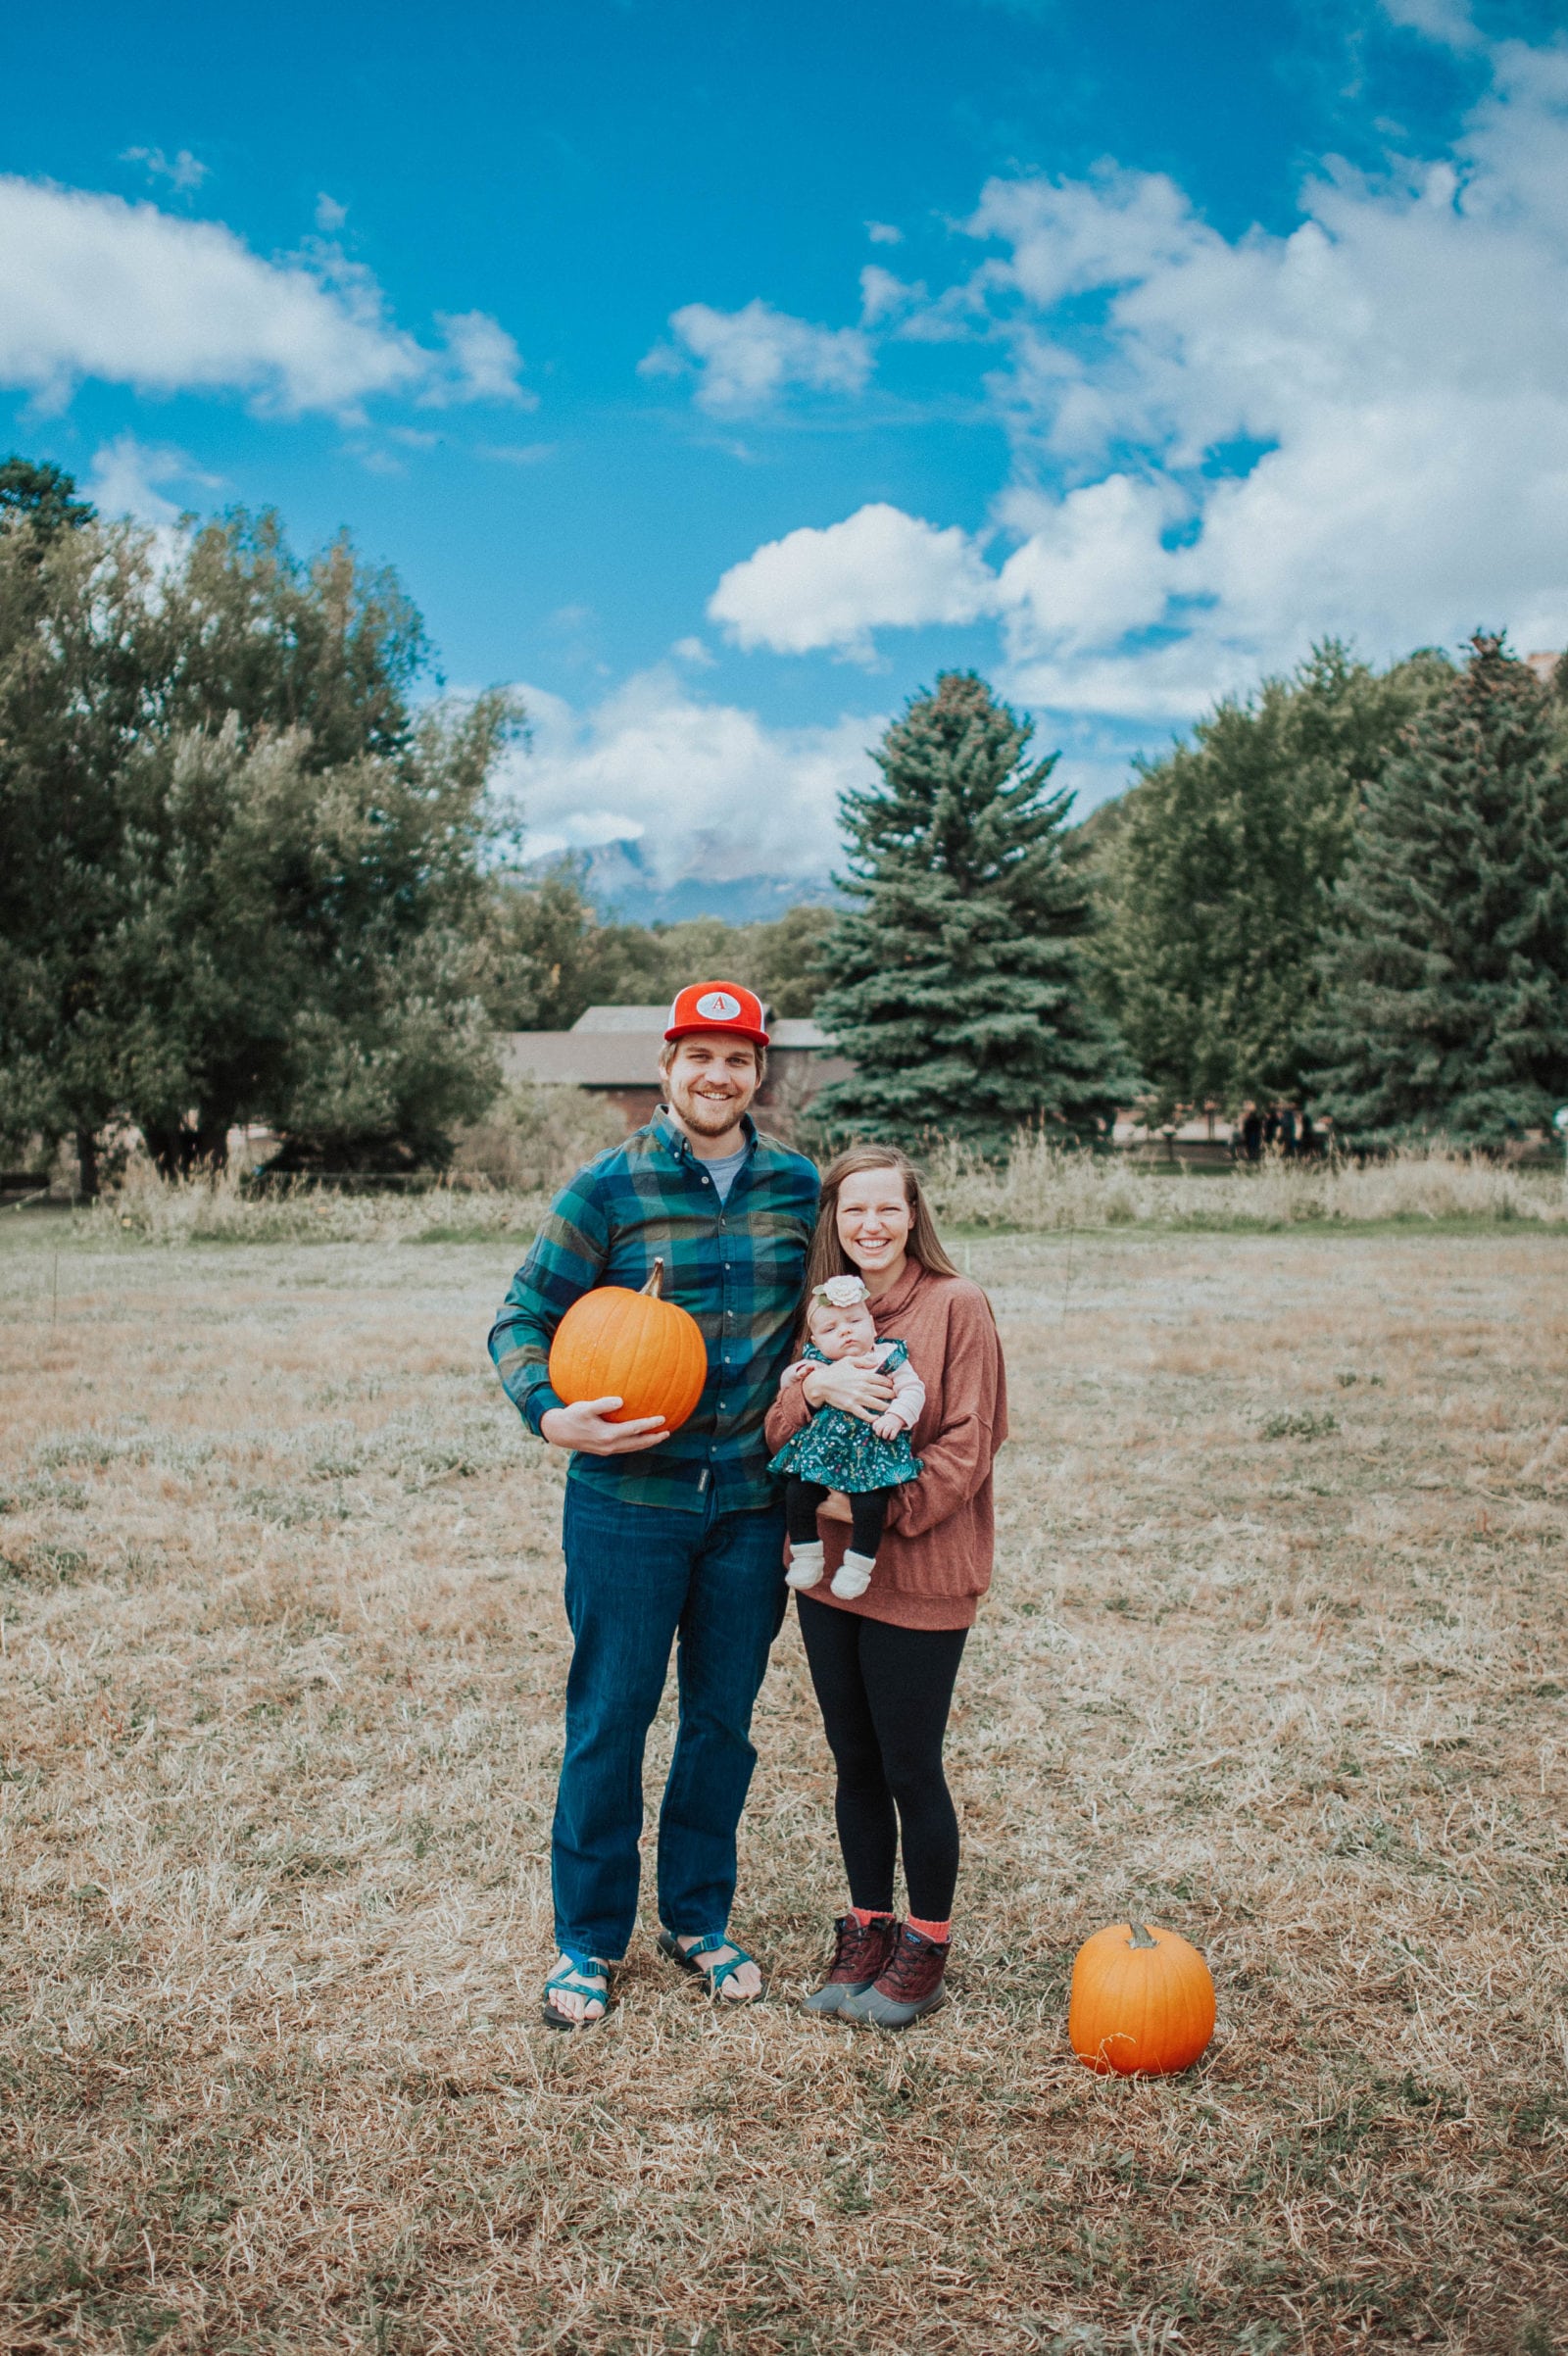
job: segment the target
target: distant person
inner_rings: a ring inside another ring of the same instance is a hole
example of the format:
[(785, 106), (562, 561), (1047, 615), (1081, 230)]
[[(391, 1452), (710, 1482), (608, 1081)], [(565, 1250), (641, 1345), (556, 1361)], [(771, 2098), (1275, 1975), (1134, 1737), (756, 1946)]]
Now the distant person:
[[(710, 981), (681, 990), (672, 1006), (659, 1064), (666, 1100), (649, 1123), (585, 1166), (559, 1195), (499, 1312), (489, 1344), (504, 1386), (531, 1431), (571, 1454), (564, 1502), (565, 1606), (573, 1640), (552, 1852), (557, 1960), (545, 1984), (543, 2018), (555, 2030), (580, 2031), (606, 2015), (612, 1967), (623, 1957), (634, 1928), (639, 1890), (645, 1742), (676, 1648), (679, 1692), (678, 1729), (658, 1826), (657, 1876), (662, 1950), (685, 1972), (705, 1975), (712, 1996), (747, 2002), (762, 1994), (760, 1967), (727, 1936), (736, 1879), (736, 1835), (755, 1761), (750, 1719), (785, 1607), (783, 1511), (762, 1430), (796, 1330), (819, 1184), (813, 1163), (758, 1131), (748, 1111), (764, 1075), (767, 1038), (760, 1000), (736, 984)], [(596, 1285), (641, 1289), (662, 1258), (666, 1297), (696, 1316), (709, 1343), (709, 1377), (694, 1414), (672, 1434), (658, 1416), (614, 1422), (615, 1396), (565, 1405), (549, 1384), (549, 1346), (565, 1310)]]
[(1264, 1153), (1271, 1151), (1276, 1142), (1279, 1128), (1279, 1118), (1277, 1108), (1271, 1105), (1263, 1118), (1261, 1134), (1261, 1148)]
[(1300, 1110), (1298, 1143), (1298, 1153), (1303, 1158), (1314, 1158), (1318, 1149), (1318, 1139), (1309, 1111), (1304, 1107)]
[(1280, 1108), (1278, 1119), (1278, 1140), (1281, 1152), (1285, 1158), (1294, 1158), (1297, 1151), (1298, 1137), (1297, 1112), (1294, 1106), (1288, 1104)]
[[(806, 2001), (809, 2012), (902, 2030), (943, 2004), (959, 1853), (959, 1827), (942, 1764), (943, 1742), (965, 1639), (991, 1576), (994, 1545), (993, 1461), (1006, 1434), (1005, 1377), (1000, 1341), (986, 1295), (956, 1270), (939, 1239), (912, 1164), (893, 1148), (867, 1145), (843, 1154), (826, 1173), (807, 1282), (811, 1296), (845, 1276), (861, 1278), (877, 1337), (902, 1339), (927, 1392), (911, 1437), (919, 1477), (892, 1489), (874, 1576), (857, 1595), (818, 1583), (796, 1595), (802, 1637), (837, 1775), (836, 1821), (849, 1894), (824, 1984)], [(894, 1381), (862, 1357), (812, 1365), (800, 1381), (784, 1384), (766, 1421), (769, 1444), (782, 1449), (823, 1406), (874, 1425), (892, 1400)], [(816, 1540), (832, 1574), (854, 1549), (853, 1500), (836, 1493), (821, 1506)], [(908, 1911), (895, 1913), (895, 1874), (901, 1842)]]
[(1263, 1146), (1264, 1123), (1262, 1113), (1255, 1103), (1250, 1101), (1245, 1108), (1242, 1124), (1242, 1137), (1245, 1158), (1254, 1165), (1260, 1158)]

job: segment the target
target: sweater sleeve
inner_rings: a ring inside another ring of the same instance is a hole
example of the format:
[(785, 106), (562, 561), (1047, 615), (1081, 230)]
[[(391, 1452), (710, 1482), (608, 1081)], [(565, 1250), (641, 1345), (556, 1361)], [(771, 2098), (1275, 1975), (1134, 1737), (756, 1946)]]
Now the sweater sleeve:
[(779, 1391), (764, 1420), (764, 1440), (769, 1450), (775, 1453), (810, 1419), (811, 1410), (805, 1399), (803, 1380), (790, 1378), (798, 1372), (793, 1365), (786, 1372)]
[(982, 1297), (956, 1301), (949, 1326), (942, 1377), (942, 1421), (933, 1435), (916, 1443), (923, 1469), (918, 1479), (896, 1490), (890, 1499), (886, 1525), (902, 1537), (916, 1538), (936, 1529), (982, 1489), (989, 1478), (997, 1448), (1004, 1433), (998, 1411), (1001, 1393), (1001, 1347), (993, 1319)]

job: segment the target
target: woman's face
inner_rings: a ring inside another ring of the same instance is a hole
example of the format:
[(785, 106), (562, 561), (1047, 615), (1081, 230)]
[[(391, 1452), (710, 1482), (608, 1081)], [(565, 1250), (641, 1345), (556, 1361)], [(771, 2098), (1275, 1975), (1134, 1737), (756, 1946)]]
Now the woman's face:
[(903, 1267), (913, 1219), (900, 1171), (890, 1168), (871, 1168), (851, 1173), (840, 1185), (837, 1205), (837, 1235), (848, 1257), (866, 1277), (891, 1277)]

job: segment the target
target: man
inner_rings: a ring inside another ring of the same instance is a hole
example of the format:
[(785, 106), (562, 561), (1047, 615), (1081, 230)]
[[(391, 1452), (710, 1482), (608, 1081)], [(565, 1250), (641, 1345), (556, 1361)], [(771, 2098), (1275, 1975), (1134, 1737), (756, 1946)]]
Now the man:
[[(504, 1386), (533, 1433), (571, 1453), (564, 1514), (565, 1606), (574, 1641), (551, 1856), (559, 1957), (546, 1985), (544, 2015), (551, 2027), (575, 2030), (605, 2016), (611, 1968), (626, 1951), (638, 1901), (644, 1742), (663, 1692), (672, 1643), (678, 1647), (679, 1727), (658, 1827), (659, 1945), (684, 1970), (705, 1972), (713, 1993), (744, 2001), (761, 1994), (760, 1970), (726, 1935), (736, 1873), (736, 1833), (755, 1760), (749, 1721), (784, 1609), (783, 1518), (762, 1431), (798, 1316), (819, 1185), (813, 1164), (757, 1130), (748, 1110), (764, 1075), (767, 1039), (760, 1001), (734, 983), (708, 982), (682, 989), (673, 1003), (659, 1063), (666, 1100), (651, 1122), (583, 1168), (558, 1198), (500, 1311), (489, 1344)], [(600, 1283), (641, 1290), (658, 1257), (665, 1263), (664, 1295), (696, 1317), (708, 1347), (708, 1379), (694, 1415), (673, 1434), (656, 1417), (616, 1422), (617, 1397), (564, 1404), (549, 1384), (549, 1345), (564, 1312)]]

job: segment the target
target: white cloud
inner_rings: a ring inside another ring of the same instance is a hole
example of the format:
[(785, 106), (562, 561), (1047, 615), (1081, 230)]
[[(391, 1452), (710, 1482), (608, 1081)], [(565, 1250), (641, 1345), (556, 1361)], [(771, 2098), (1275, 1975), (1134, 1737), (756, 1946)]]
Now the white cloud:
[(759, 873), (809, 881), (826, 876), (839, 855), (837, 800), (848, 784), (864, 784), (872, 774), (865, 753), (887, 726), (886, 716), (845, 717), (830, 727), (769, 728), (751, 711), (697, 699), (673, 670), (663, 664), (633, 678), (595, 708), (581, 712), (541, 689), (522, 687), (532, 728), (532, 751), (513, 753), (507, 779), (526, 811), (530, 857), (628, 840), (641, 842), (652, 882), (663, 888), (693, 875), (716, 885)]
[(210, 168), (195, 157), (190, 150), (181, 148), (171, 161), (162, 149), (136, 146), (123, 151), (120, 161), (141, 163), (149, 179), (167, 179), (176, 192), (188, 192), (200, 186), (210, 173)]
[(659, 346), (639, 364), (643, 374), (679, 374), (694, 367), (699, 375), (697, 405), (713, 416), (732, 417), (764, 408), (792, 386), (816, 391), (854, 393), (862, 389), (871, 369), (871, 349), (864, 335), (853, 328), (830, 330), (784, 314), (756, 299), (734, 313), (725, 313), (697, 302), (673, 312), (668, 322), (681, 348)]
[(992, 607), (996, 584), (967, 535), (957, 527), (940, 529), (886, 503), (872, 503), (825, 530), (806, 526), (760, 548), (724, 573), (709, 605), (708, 614), (739, 646), (796, 653), (834, 648), (863, 659), (870, 653), (870, 633), (878, 627), (970, 622)]
[[(1010, 297), (1011, 363), (995, 385), (1013, 426), (1020, 470), (1094, 474), (1113, 452), (1140, 451), (1139, 484), (1124, 467), (1010, 515), (1031, 536), (1003, 570), (1012, 691), (1070, 709), (1185, 715), (1216, 692), (1298, 658), (1312, 636), (1339, 630), (1380, 658), (1428, 641), (1452, 642), (1482, 617), (1504, 620), (1530, 645), (1568, 638), (1568, 56), (1509, 46), (1455, 156), (1377, 182), (1341, 170), (1304, 189), (1301, 224), (1289, 236), (1219, 237), (1164, 178), (1108, 172), (1086, 184), (994, 183), (971, 225), (1012, 249), (987, 280), (994, 305)], [(1087, 337), (1058, 326), (1058, 304), (1098, 297), (1101, 322)]]
[(523, 363), (514, 339), (489, 315), (474, 311), (461, 314), (435, 314), (456, 372), (449, 378), (436, 378), (420, 397), (426, 406), (445, 406), (467, 402), (505, 403), (531, 408), (537, 407), (537, 396), (522, 389), (517, 380)]
[(328, 247), (285, 261), (268, 261), (221, 224), (172, 217), (152, 205), (0, 175), (0, 381), (59, 406), (82, 378), (96, 378), (159, 395), (181, 390), (239, 391), (260, 409), (290, 414), (313, 410), (351, 415), (375, 395), (471, 400), (506, 398), (506, 364), (516, 356), (505, 331), (475, 313), (447, 318), (448, 353), (433, 353), (393, 323), (374, 278)]
[(1473, 50), (1483, 46), (1483, 38), (1474, 23), (1466, 0), (1382, 0), (1383, 11), (1395, 25), (1414, 30), (1436, 43), (1459, 51)]
[(892, 246), (898, 245), (904, 241), (904, 232), (895, 225), (875, 221), (869, 221), (864, 224), (868, 240), (874, 244)]
[[(996, 614), (1004, 637), (1003, 689), (1041, 710), (1134, 724), (1184, 720), (1220, 694), (1299, 660), (1314, 637), (1339, 632), (1378, 661), (1500, 621), (1525, 648), (1568, 643), (1568, 46), (1508, 42), (1488, 52), (1491, 81), (1450, 154), (1369, 177), (1337, 164), (1304, 186), (1294, 231), (1221, 236), (1169, 177), (1105, 166), (1081, 180), (994, 179), (966, 226), (993, 254), (930, 304), (928, 316), (982, 325), (994, 354), (988, 394), (1012, 438), (1014, 468), (992, 513), (1014, 547), (993, 575), (965, 535), (881, 508), (773, 542), (724, 574), (709, 611), (742, 646), (866, 651), (876, 629)], [(907, 335), (921, 314), (899, 309), (899, 281), (872, 266), (866, 313)], [(1459, 41), (1467, 19), (1429, 0), (1423, 26)]]
[(923, 281), (906, 282), (879, 265), (867, 265), (860, 270), (861, 316), (864, 326), (875, 326), (906, 315), (916, 307), (925, 305), (929, 297)]
[(141, 522), (168, 529), (175, 524), (183, 508), (160, 486), (182, 481), (198, 482), (205, 488), (215, 487), (215, 478), (199, 471), (189, 457), (177, 448), (143, 444), (132, 433), (124, 432), (96, 452), (85, 488), (89, 498), (104, 515), (112, 518), (128, 515)]
[(326, 235), (336, 235), (344, 226), (348, 218), (348, 207), (323, 191), (318, 195), (315, 211), (315, 220), (318, 230)]

